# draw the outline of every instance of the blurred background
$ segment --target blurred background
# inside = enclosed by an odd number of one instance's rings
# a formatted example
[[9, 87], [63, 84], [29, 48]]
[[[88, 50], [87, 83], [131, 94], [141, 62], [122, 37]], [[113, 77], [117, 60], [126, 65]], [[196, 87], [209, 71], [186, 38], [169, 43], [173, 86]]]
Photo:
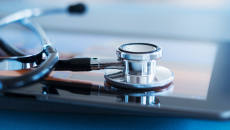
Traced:
[[75, 0], [0, 0], [0, 17], [24, 9], [37, 7], [41, 8], [64, 7], [70, 4], [81, 2], [87, 4], [87, 15], [75, 16], [66, 14], [60, 15], [47, 16], [40, 18], [36, 18], [36, 21], [40, 23], [46, 30], [50, 30], [74, 32], [94, 33], [101, 34], [108, 34], [140, 36], [163, 38], [170, 38], [194, 40], [217, 41], [230, 41], [230, 22], [229, 18], [230, 10], [230, 2], [226, 0], [152, 0], [80, 0], [82, 1]]

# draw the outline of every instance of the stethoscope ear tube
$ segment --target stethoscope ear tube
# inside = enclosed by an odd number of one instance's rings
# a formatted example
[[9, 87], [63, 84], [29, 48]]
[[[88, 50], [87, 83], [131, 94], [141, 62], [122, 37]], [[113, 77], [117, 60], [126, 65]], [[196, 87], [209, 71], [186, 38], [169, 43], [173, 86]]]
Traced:
[[[41, 80], [47, 76], [52, 70], [59, 59], [59, 55], [57, 51], [54, 51], [55, 49], [53, 46], [49, 45], [50, 46], [46, 46], [43, 51], [47, 53], [48, 53], [47, 58], [47, 59], [38, 66], [36, 67], [38, 68], [34, 69], [27, 73], [21, 76], [15, 77], [8, 77], [1, 79], [0, 80], [0, 91], [3, 91], [7, 89], [17, 88], [26, 86]], [[50, 51], [51, 49], [52, 51]]]
[[[41, 39], [41, 43], [43, 44], [43, 48], [40, 54], [45, 53], [47, 57], [45, 61], [41, 63], [35, 68], [33, 69], [29, 72], [21, 76], [15, 77], [4, 77], [0, 78], [0, 91], [3, 91], [7, 89], [18, 88], [26, 86], [39, 81], [46, 77], [53, 69], [55, 65], [58, 61], [59, 59], [59, 55], [55, 48], [50, 44], [49, 40], [41, 27], [37, 24], [28, 20], [26, 16], [24, 16], [22, 12], [19, 12], [2, 19], [0, 19], [0, 27], [13, 22], [18, 21], [20, 20], [23, 25], [36, 32]], [[0, 62], [6, 61], [9, 60], [13, 60], [18, 61], [23, 63], [25, 62], [30, 63], [34, 62], [38, 59], [43, 60], [41, 59], [41, 55], [34, 54], [36, 55], [24, 56], [14, 57], [4, 58], [0, 58]], [[12, 53], [14, 55], [24, 55], [18, 51], [14, 51], [15, 52], [11, 51], [16, 49], [12, 48], [14, 47], [9, 45], [7, 46], [3, 44], [3, 48], [4, 48], [9, 51], [8, 52], [8, 53]], [[21, 16], [16, 18], [18, 18], [19, 19], [15, 19], [12, 17], [19, 15]]]

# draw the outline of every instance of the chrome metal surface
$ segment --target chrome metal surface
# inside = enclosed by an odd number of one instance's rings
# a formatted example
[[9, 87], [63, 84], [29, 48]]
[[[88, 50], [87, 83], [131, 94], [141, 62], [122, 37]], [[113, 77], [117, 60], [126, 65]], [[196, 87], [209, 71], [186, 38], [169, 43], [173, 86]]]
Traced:
[[157, 88], [145, 89], [128, 89], [120, 87], [115, 86], [110, 84], [106, 82], [104, 82], [104, 89], [111, 92], [122, 95], [137, 96], [137, 97], [140, 96], [155, 96], [162, 95], [160, 96], [167, 95], [173, 92], [174, 86], [173, 82], [170, 83], [163, 86]]
[[172, 82], [174, 78], [174, 75], [172, 71], [164, 67], [160, 66], [156, 66], [156, 71], [155, 76], [153, 81], [149, 83], [146, 80], [146, 83], [134, 83], [128, 82], [124, 79], [126, 78], [124, 72], [118, 69], [112, 69], [106, 68], [104, 78], [105, 76], [106, 81], [115, 86], [127, 88], [136, 89], [143, 89], [152, 88], [161, 87]]
[[139, 76], [133, 75], [125, 74], [124, 79], [126, 82], [137, 84], [152, 83], [154, 80], [154, 76], [156, 75], [152, 74], [154, 75], [143, 75]]
[[143, 106], [149, 106], [153, 107], [160, 108], [160, 101], [157, 97], [153, 96], [142, 96], [138, 97], [134, 96], [123, 95], [119, 95], [117, 96], [117, 100], [118, 102], [133, 103], [137, 103], [142, 105]]
[[[162, 48], [156, 45], [148, 43], [128, 43], [130, 44], [125, 44], [117, 48], [117, 49], [116, 53], [118, 57], [119, 58], [127, 60], [138, 60], [142, 61], [157, 60], [161, 58], [162, 54]], [[139, 47], [140, 51], [137, 51]]]
[[0, 63], [0, 69], [1, 71], [8, 70], [16, 70], [27, 69], [32, 68], [37, 66], [37, 65], [36, 61], [29, 63], [31, 62], [22, 62], [15, 60], [11, 60], [7, 59], [5, 60], [1, 60]]
[[150, 83], [154, 80], [154, 76], [156, 72], [156, 61], [154, 60], [145, 61], [133, 60], [123, 60], [124, 64], [124, 68], [123, 72], [125, 75], [125, 80], [126, 82], [135, 83]]
[[157, 50], [157, 46], [155, 46], [151, 44], [145, 44], [143, 47], [143, 43], [139, 43], [141, 44], [136, 44], [122, 45], [123, 46], [119, 47], [119, 50], [132, 53], [141, 53], [152, 52], [156, 50]]
[[97, 58], [91, 58], [90, 61], [91, 70], [99, 70], [100, 68], [99, 63], [99, 59]]
[[106, 90], [117, 94], [117, 100], [118, 102], [135, 103], [142, 104], [140, 105], [155, 107], [159, 108], [160, 106], [160, 100], [155, 96], [162, 96], [167, 95], [173, 92], [174, 85], [172, 84], [174, 83], [170, 83], [162, 87], [158, 88], [156, 88], [148, 90], [143, 89], [139, 90], [135, 89], [126, 89], [114, 86], [106, 82], [104, 84], [104, 89]]
[[104, 69], [107, 67], [117, 68], [121, 68], [123, 65], [123, 61], [119, 59], [105, 59], [95, 58], [91, 58], [90, 62], [91, 70], [95, 70]]

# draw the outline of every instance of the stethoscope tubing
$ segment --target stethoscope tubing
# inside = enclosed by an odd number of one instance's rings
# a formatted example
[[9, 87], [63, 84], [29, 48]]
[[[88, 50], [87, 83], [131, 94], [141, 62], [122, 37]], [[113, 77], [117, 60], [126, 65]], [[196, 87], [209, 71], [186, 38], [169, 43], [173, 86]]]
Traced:
[[3, 78], [5, 79], [0, 78], [0, 90], [3, 91], [7, 89], [23, 87], [31, 84], [41, 80], [47, 76], [53, 69], [55, 65], [58, 61], [59, 57], [59, 55], [52, 46], [48, 46], [43, 50], [45, 51], [49, 52], [48, 53], [47, 59], [36, 67], [36, 69], [33, 69], [29, 72], [21, 76], [15, 77]]
[[[18, 22], [30, 29], [37, 34], [42, 44], [42, 49], [40, 53], [33, 55], [25, 56], [27, 55], [23, 52], [17, 49], [12, 45], [8, 43], [7, 45], [5, 41], [0, 40], [0, 47], [12, 56], [18, 56], [16, 57], [0, 58], [0, 61], [7, 60], [14, 60], [27, 63], [30, 62], [32, 63], [31, 59], [40, 59], [39, 64], [36, 68], [33, 69], [29, 72], [21, 76], [13, 77], [1, 77], [0, 80], [0, 91], [3, 91], [7, 89], [18, 88], [23, 87], [28, 85], [39, 81], [45, 78], [53, 69], [57, 63], [59, 59], [59, 55], [57, 51], [50, 42], [41, 26], [35, 22], [33, 22], [27, 18], [42, 16], [44, 15], [57, 14], [69, 12], [70, 13], [83, 13], [85, 10], [85, 6], [82, 4], [76, 4], [78, 5], [69, 6], [69, 7], [65, 9], [61, 8], [43, 10], [36, 8], [32, 9], [28, 9], [15, 13], [4, 18], [0, 19], [0, 28], [11, 23]], [[47, 58], [43, 61], [42, 60], [42, 54], [45, 53]]]
[[[27, 11], [22, 11], [6, 17], [0, 20], [0, 27], [1, 27], [14, 22], [20, 21], [23, 25], [27, 27], [36, 33], [39, 37], [43, 46], [43, 48], [41, 52], [46, 54], [47, 57], [45, 61], [41, 62], [35, 69], [33, 69], [29, 72], [21, 76], [13, 77], [6, 77], [0, 78], [0, 91], [3, 91], [7, 89], [23, 87], [41, 80], [47, 76], [53, 69], [55, 65], [58, 61], [59, 59], [59, 55], [55, 48], [52, 45], [45, 34], [43, 30], [38, 24], [27, 19], [29, 17], [33, 17], [34, 15], [33, 13], [29, 15], [23, 15], [23, 13], [27, 12], [32, 10], [25, 10]], [[3, 48], [9, 51], [7, 52], [13, 54], [13, 55], [17, 55], [19, 57], [0, 58], [0, 60], [18, 60], [22, 59], [26, 60], [27, 58], [39, 56], [40, 60], [43, 57], [40, 55], [33, 55], [27, 56], [22, 52], [16, 49], [11, 45], [2, 44], [1, 46], [5, 47]]]

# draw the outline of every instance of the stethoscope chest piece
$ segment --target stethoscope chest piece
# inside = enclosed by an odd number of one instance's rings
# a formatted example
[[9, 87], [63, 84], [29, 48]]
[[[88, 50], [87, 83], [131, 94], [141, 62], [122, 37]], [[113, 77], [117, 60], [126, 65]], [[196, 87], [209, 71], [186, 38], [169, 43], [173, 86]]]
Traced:
[[130, 44], [125, 44], [117, 48], [117, 49], [116, 53], [119, 59], [123, 62], [123, 66], [119, 68], [109, 67], [106, 68], [104, 78], [105, 76], [106, 81], [112, 85], [121, 87], [125, 88], [136, 89], [146, 89], [165, 86], [166, 85], [172, 82], [174, 78], [174, 76], [173, 72], [169, 69], [165, 67], [159, 66], [156, 65], [156, 61], [160, 59], [162, 56], [162, 48], [156, 45], [147, 43], [128, 43]]

